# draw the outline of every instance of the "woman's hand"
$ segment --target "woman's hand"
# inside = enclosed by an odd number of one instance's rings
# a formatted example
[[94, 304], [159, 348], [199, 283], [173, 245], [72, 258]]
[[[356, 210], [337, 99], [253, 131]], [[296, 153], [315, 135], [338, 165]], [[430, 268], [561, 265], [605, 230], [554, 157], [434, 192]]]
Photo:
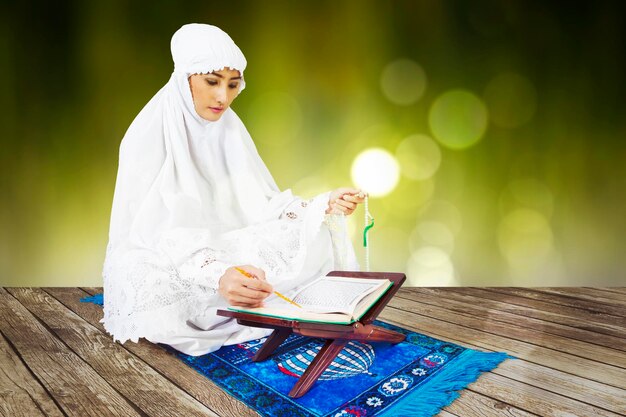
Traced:
[[[263, 300], [269, 296], [273, 291], [272, 286], [266, 281], [265, 274], [263, 270], [250, 265], [244, 265], [236, 267], [229, 267], [219, 281], [219, 286], [218, 291], [228, 302], [231, 306], [256, 307], [262, 306]], [[237, 271], [236, 268], [242, 269], [256, 277], [250, 278]]]
[[339, 188], [331, 192], [329, 199], [329, 206], [325, 214], [339, 214], [341, 213], [349, 215], [356, 209], [357, 205], [364, 202], [367, 194], [362, 190], [351, 188]]

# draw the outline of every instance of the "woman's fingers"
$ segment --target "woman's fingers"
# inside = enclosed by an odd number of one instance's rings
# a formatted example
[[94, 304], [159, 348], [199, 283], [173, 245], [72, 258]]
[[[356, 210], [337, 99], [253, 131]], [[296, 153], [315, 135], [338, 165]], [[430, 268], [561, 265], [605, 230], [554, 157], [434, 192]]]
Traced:
[[[272, 287], [265, 279], [265, 274], [263, 270], [250, 265], [245, 265], [237, 267], [229, 267], [221, 278], [220, 277], [218, 292], [227, 300], [230, 305], [249, 306], [257, 306], [261, 305], [263, 300], [269, 296], [273, 291]], [[238, 268], [255, 277], [248, 277], [236, 269]]]
[[337, 199], [335, 203], [340, 206], [350, 211], [352, 211], [356, 208], [356, 204], [352, 202], [348, 201], [343, 198], [339, 198], [341, 199]]
[[354, 211], [354, 209], [350, 209], [336, 203], [334, 204], [333, 205], [333, 213], [336, 214], [342, 214], [349, 215], [353, 213]]
[[258, 278], [259, 279], [265, 281], [266, 279], [265, 273], [264, 270], [251, 265], [244, 265], [240, 267]]
[[[342, 187], [332, 191], [329, 196], [329, 205], [326, 211], [327, 214], [351, 214], [356, 208], [356, 204], [363, 203], [365, 198], [368, 195], [364, 191], [356, 188], [346, 187]], [[342, 203], [350, 203], [347, 205]]]
[[248, 307], [250, 308], [259, 307], [263, 305], [263, 304], [262, 300], [249, 299], [249, 298], [238, 296], [236, 296], [229, 299], [228, 298], [229, 305], [236, 306]]
[[352, 188], [339, 188], [333, 193], [342, 193], [337, 195], [335, 199], [330, 201], [329, 208], [326, 213], [342, 213], [348, 215], [352, 214], [356, 208], [358, 204], [363, 203], [365, 199], [366, 193], [361, 190]]
[[272, 293], [272, 287], [267, 282], [256, 280], [247, 280], [240, 283], [240, 286], [233, 287], [233, 292], [238, 295], [242, 295], [251, 298], [259, 299], [263, 299]]
[[343, 200], [358, 204], [364, 203], [365, 199], [365, 193], [360, 194], [356, 193], [358, 194], [344, 194], [342, 197]]
[[226, 292], [226, 297], [230, 305], [234, 305], [252, 307], [257, 307], [262, 305], [263, 300], [267, 298], [272, 292], [272, 286], [266, 282], [256, 279], [244, 279], [239, 280], [230, 288]]
[[262, 304], [263, 300], [269, 296], [272, 292], [261, 291], [256, 289], [248, 288], [242, 284], [227, 289], [222, 293], [230, 305], [258, 305]]
[[243, 281], [243, 286], [248, 289], [259, 292], [269, 294], [273, 292], [273, 287], [266, 281], [257, 280], [251, 281], [253, 280], [248, 280], [244, 282]]

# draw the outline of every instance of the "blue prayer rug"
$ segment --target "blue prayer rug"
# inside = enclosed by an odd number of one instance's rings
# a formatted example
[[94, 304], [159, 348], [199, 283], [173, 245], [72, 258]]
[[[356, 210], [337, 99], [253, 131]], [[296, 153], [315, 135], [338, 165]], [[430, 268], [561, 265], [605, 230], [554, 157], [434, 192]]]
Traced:
[[[385, 416], [433, 416], [459, 396], [459, 392], [478, 378], [481, 373], [492, 370], [511, 355], [498, 352], [491, 353], [477, 351], [427, 336], [376, 320], [376, 325], [394, 330], [406, 335], [406, 340], [398, 344], [349, 342], [316, 382], [307, 394], [297, 399], [288, 398], [288, 393], [322, 346], [324, 340], [292, 335], [280, 345], [266, 361], [254, 363], [251, 359], [264, 342], [264, 338], [222, 348], [212, 353], [197, 357], [186, 355], [166, 346], [174, 355], [211, 380], [227, 392], [264, 416], [312, 416], [344, 417]], [[102, 305], [102, 295], [98, 295], [80, 300]]]

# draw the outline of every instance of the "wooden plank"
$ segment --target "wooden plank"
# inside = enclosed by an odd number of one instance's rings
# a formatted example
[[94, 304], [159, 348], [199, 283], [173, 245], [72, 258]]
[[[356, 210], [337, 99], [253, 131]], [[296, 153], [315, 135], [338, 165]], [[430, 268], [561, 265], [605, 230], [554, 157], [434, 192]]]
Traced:
[[134, 408], [88, 365], [52, 334], [22, 305], [4, 289], [0, 287], [0, 330], [13, 346], [31, 372], [35, 375], [65, 414], [72, 416], [139, 416]]
[[[193, 369], [161, 347], [141, 339], [139, 343], [126, 342], [123, 347], [137, 356], [164, 375], [200, 402], [213, 410], [221, 416], [241, 416], [248, 417], [259, 415], [244, 404], [225, 392], [213, 382]], [[102, 288], [89, 288], [89, 294], [76, 288], [45, 288], [44, 290], [53, 296], [67, 307], [103, 333], [106, 333], [100, 321], [102, 317], [102, 307], [93, 304], [80, 302], [80, 298], [102, 292]], [[104, 337], [111, 338], [107, 333]]]
[[626, 288], [614, 287], [565, 287], [565, 289], [571, 290], [576, 293], [580, 293], [589, 294], [595, 297], [607, 298], [612, 300], [617, 301], [621, 304], [626, 302]]
[[571, 398], [617, 413], [623, 412], [626, 408], [626, 390], [610, 386], [581, 377], [523, 360], [512, 360], [502, 363], [493, 373], [548, 391]]
[[[626, 317], [626, 297], [618, 298], [614, 299], [601, 297], [592, 289], [585, 289], [573, 287], [557, 287], [553, 288], [549, 287], [529, 288], [510, 288], [496, 287], [494, 288], [487, 288], [496, 291], [502, 291], [506, 293], [515, 293], [530, 298], [570, 307], [579, 308], [589, 311], [611, 315], [623, 318]], [[620, 321], [624, 327], [625, 319]]]
[[620, 339], [624, 339], [624, 330], [623, 328], [599, 322], [595, 322], [591, 323], [580, 318], [571, 316], [565, 311], [547, 311], [542, 309], [542, 306], [523, 305], [515, 303], [528, 301], [532, 302], [532, 300], [524, 299], [518, 300], [518, 297], [511, 296], [501, 293], [494, 292], [479, 288], [459, 287], [449, 287], [446, 291], [476, 298], [475, 302], [480, 303], [494, 302], [498, 305], [497, 310], [510, 312], [516, 314], [571, 326], [577, 328], [594, 332], [611, 335]]
[[[579, 376], [553, 369], [542, 365], [527, 361], [518, 356], [516, 360], [506, 360], [491, 372], [555, 393], [597, 406], [618, 413], [626, 409], [626, 390], [610, 386], [594, 381], [589, 380], [583, 376]], [[480, 345], [469, 341], [464, 337], [457, 337], [460, 333], [455, 331], [447, 332], [448, 323], [442, 322], [440, 326], [422, 326], [423, 321], [418, 317], [418, 323], [410, 323], [414, 320], [408, 317], [401, 312], [396, 312], [392, 309], [387, 314], [400, 315], [394, 318], [390, 316], [384, 318], [404, 327], [409, 327], [416, 331], [438, 339], [445, 340], [472, 349], [479, 350], [502, 351], [502, 349]]]
[[[606, 364], [621, 368], [626, 367], [626, 353], [618, 350], [556, 335], [548, 334], [511, 324], [494, 321], [459, 313], [434, 305], [418, 302], [404, 298], [397, 297], [389, 304], [393, 307], [427, 316], [452, 323], [459, 324], [477, 330], [506, 338], [511, 341], [517, 340], [521, 342], [532, 344], [577, 356], [586, 361], [588, 356], [592, 356], [597, 367], [602, 364]], [[619, 370], [603, 368], [603, 369], [614, 372]], [[626, 377], [624, 380], [626, 385]]]
[[618, 314], [624, 314], [621, 310], [611, 306], [607, 306], [578, 299], [534, 291], [532, 289], [520, 288], [491, 287], [483, 290], [505, 294], [514, 297], [511, 302], [536, 308], [546, 311], [552, 311], [578, 318], [585, 321], [600, 323], [607, 323], [617, 327], [626, 328], [626, 320]]
[[440, 413], [435, 417], [458, 417], [458, 416], [449, 412], [445, 410], [441, 410]]
[[622, 316], [626, 313], [626, 294], [621, 294], [604, 291], [600, 289], [592, 288], [568, 287], [561, 287], [559, 288], [534, 288], [534, 290], [544, 292], [563, 295], [571, 297], [584, 299], [592, 302], [611, 305], [618, 307], [622, 306], [622, 310], [619, 315]]
[[531, 417], [537, 415], [513, 406], [504, 401], [498, 400], [482, 394], [473, 391], [470, 384], [470, 388], [462, 391], [460, 397], [444, 409], [450, 411], [460, 416], [485, 417], [497, 416], [514, 417]]
[[626, 352], [623, 338], [607, 335], [547, 321], [499, 310], [499, 303], [488, 300], [484, 300], [438, 288], [411, 288], [411, 292], [399, 292], [397, 296], [399, 297], [417, 300], [422, 303], [440, 306], [448, 310], [488, 320], [501, 322], [532, 329], [542, 333], [557, 335]]
[[[626, 391], [597, 382], [588, 380], [583, 376], [577, 376], [523, 360], [506, 361], [492, 372], [544, 389], [585, 402], [615, 412], [626, 410]], [[457, 298], [465, 302], [459, 304], [460, 308], [469, 307], [465, 310], [468, 314], [473, 313], [472, 306], [482, 305], [486, 301], [451, 292], [445, 288], [411, 288], [409, 293], [399, 293], [403, 298], [412, 296], [421, 303], [432, 301], [435, 305], [438, 301], [448, 309]], [[452, 339], [454, 334], [440, 335], [436, 333], [440, 328], [433, 329], [433, 337], [443, 338], [464, 346], [476, 349], [478, 346]], [[493, 309], [493, 306], [488, 303], [483, 308], [492, 315], [488, 319], [498, 319], [503, 312]], [[610, 338], [613, 336], [603, 335], [597, 335], [603, 338]], [[432, 294], [436, 295], [429, 299], [425, 297]], [[514, 314], [513, 317], [523, 318]]]
[[626, 387], [626, 374], [623, 369], [584, 358], [560, 352], [540, 346], [481, 331], [458, 324], [447, 322], [422, 314], [424, 308], [416, 302], [409, 306], [410, 310], [405, 309], [400, 300], [396, 298], [390, 305], [394, 308], [401, 304], [404, 308], [397, 310], [396, 317], [404, 316], [405, 320], [411, 320], [419, 324], [421, 328], [429, 326], [437, 327], [437, 333], [445, 333], [444, 338], [449, 336], [462, 339], [488, 349], [504, 351], [512, 355], [541, 365], [546, 366], [622, 389]]
[[23, 417], [40, 416], [63, 416], [63, 414], [42, 386], [24, 364], [1, 333], [0, 334], [0, 415], [7, 416]]
[[79, 356], [88, 363], [120, 393], [149, 416], [167, 415], [218, 416], [212, 411], [192, 398], [185, 392], [149, 366], [91, 325], [41, 289], [16, 288], [8, 291], [16, 298], [49, 328]]
[[[619, 294], [626, 294], [626, 287], [592, 287], [594, 288], [601, 291]], [[584, 288], [593, 288], [591, 287], [581, 287]]]
[[475, 383], [471, 385], [472, 389], [478, 392], [519, 407], [541, 416], [550, 417], [560, 417], [569, 415], [590, 417], [594, 416], [613, 417], [618, 417], [621, 415], [594, 406], [565, 397], [525, 384], [510, 379], [493, 373], [486, 373]]
[[[468, 389], [492, 398], [499, 400], [512, 406], [541, 416], [557, 416], [561, 417], [565, 415], [582, 416], [616, 416], [620, 415], [590, 404], [585, 401], [578, 401], [550, 391], [549, 388], [538, 387], [502, 376], [498, 373], [512, 362], [521, 362], [521, 360], [506, 360], [497, 368], [491, 372], [483, 374], [477, 381], [470, 385]], [[382, 320], [440, 339], [449, 341], [469, 348], [485, 347], [482, 338], [478, 335], [470, 337], [463, 331], [445, 322], [436, 323], [427, 318], [425, 319], [416, 314], [415, 317], [410, 317], [410, 313], [392, 308], [386, 308], [381, 316]], [[582, 391], [586, 399], [592, 400], [593, 393]], [[494, 377], [500, 377], [498, 381], [494, 383]], [[486, 347], [490, 350], [503, 350], [500, 348], [493, 349]], [[469, 339], [473, 342], [464, 342]], [[537, 367], [541, 365], [530, 364]]]

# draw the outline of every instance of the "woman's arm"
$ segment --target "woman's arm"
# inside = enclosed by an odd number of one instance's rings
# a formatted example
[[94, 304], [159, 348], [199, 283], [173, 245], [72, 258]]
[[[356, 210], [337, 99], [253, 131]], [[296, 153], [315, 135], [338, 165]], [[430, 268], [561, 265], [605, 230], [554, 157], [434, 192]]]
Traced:
[[[328, 206], [325, 212], [327, 214], [338, 214], [342, 213], [348, 215], [352, 214], [358, 205], [365, 201], [366, 193], [361, 190], [353, 188], [343, 187], [330, 192], [328, 202]], [[307, 201], [297, 197], [283, 210], [280, 219], [288, 218], [294, 220], [303, 217], [305, 212], [312, 200]]]

